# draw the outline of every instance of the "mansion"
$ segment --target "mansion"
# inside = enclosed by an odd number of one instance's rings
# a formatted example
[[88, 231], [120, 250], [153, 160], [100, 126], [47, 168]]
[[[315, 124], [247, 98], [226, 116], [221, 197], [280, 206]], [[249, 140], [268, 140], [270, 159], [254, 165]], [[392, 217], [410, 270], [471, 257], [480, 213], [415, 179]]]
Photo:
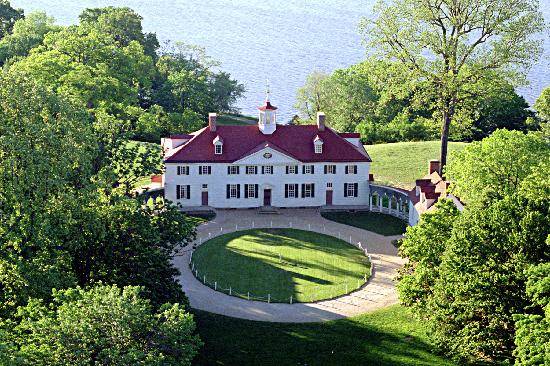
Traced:
[[208, 126], [190, 134], [174, 135], [161, 141], [164, 153], [165, 172], [162, 179], [165, 197], [185, 209], [207, 206], [215, 208], [295, 207], [315, 207], [337, 205], [353, 206], [369, 205], [369, 171], [371, 159], [361, 143], [359, 133], [338, 133], [325, 125], [325, 115], [318, 112], [316, 125], [277, 125], [276, 120], [277, 108], [270, 103], [269, 94], [263, 106], [259, 107], [259, 122], [254, 125], [216, 125], [216, 114], [210, 113]]
[[269, 208], [320, 207], [326, 209], [348, 209], [369, 210], [399, 217], [415, 226], [423, 212], [433, 210], [437, 201], [444, 198], [452, 199], [460, 210], [463, 204], [455, 197], [447, 193], [448, 183], [438, 173], [439, 161], [430, 161], [427, 176], [417, 180], [413, 189], [408, 190], [376, 184], [370, 170], [371, 159], [361, 142], [358, 133], [339, 133], [325, 125], [325, 115], [318, 112], [316, 125], [276, 125], [276, 107], [271, 104], [268, 96], [263, 106], [259, 107], [259, 122], [253, 125], [217, 125], [215, 112], [210, 114], [208, 126], [190, 134], [173, 135], [161, 141], [164, 154], [165, 171], [159, 182], [164, 192], [164, 197], [187, 211], [214, 208]]

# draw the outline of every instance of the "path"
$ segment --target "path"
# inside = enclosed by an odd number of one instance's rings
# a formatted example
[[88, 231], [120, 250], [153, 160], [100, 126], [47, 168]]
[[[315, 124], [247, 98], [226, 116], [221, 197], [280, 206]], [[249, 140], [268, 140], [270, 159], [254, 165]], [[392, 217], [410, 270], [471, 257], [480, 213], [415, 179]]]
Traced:
[[335, 236], [340, 233], [341, 238], [354, 243], [361, 242], [364, 248], [366, 244], [374, 266], [373, 275], [365, 286], [354, 292], [338, 298], [314, 303], [277, 304], [242, 299], [216, 291], [204, 285], [194, 277], [188, 265], [192, 248], [188, 247], [174, 258], [175, 265], [181, 271], [180, 282], [193, 308], [233, 317], [254, 320], [278, 322], [317, 322], [343, 318], [357, 315], [391, 305], [397, 302], [397, 295], [393, 279], [397, 270], [403, 263], [391, 241], [399, 236], [386, 237], [372, 232], [327, 220], [320, 216], [319, 209], [282, 209], [279, 214], [265, 215], [252, 210], [218, 210], [215, 219], [198, 227], [197, 232], [199, 238], [213, 237], [236, 229], [241, 230], [252, 228], [289, 227], [327, 233]]

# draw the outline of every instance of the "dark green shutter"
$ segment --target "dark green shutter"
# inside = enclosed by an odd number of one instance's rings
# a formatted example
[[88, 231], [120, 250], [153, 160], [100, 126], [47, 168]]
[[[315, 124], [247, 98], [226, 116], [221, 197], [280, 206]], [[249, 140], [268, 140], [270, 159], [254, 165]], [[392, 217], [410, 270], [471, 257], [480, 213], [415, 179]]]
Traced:
[[248, 184], [245, 184], [244, 187], [244, 198], [249, 198], [248, 193]]
[[302, 184], [301, 187], [302, 190], [301, 195], [302, 198], [305, 198], [305, 184]]
[[298, 189], [299, 185], [297, 184], [293, 185], [295, 186], [295, 193], [294, 198], [299, 198], [299, 193]]
[[358, 183], [354, 183], [354, 197], [358, 197]]
[[255, 197], [253, 198], [258, 198], [258, 186], [256, 183], [254, 189]]
[[347, 192], [348, 184], [346, 183], [344, 183], [344, 197], [347, 197], [348, 195], [348, 190]]
[[240, 198], [240, 184], [237, 184], [237, 198]]
[[345, 167], [345, 174], [349, 174], [349, 167], [347, 164]]
[[230, 185], [228, 185], [230, 184], [226, 185], [226, 198], [229, 199], [230, 197]]
[[315, 169], [314, 165], [311, 165], [311, 173], [314, 174], [315, 173]]
[[181, 198], [180, 185], [176, 185], [176, 198], [179, 199]]

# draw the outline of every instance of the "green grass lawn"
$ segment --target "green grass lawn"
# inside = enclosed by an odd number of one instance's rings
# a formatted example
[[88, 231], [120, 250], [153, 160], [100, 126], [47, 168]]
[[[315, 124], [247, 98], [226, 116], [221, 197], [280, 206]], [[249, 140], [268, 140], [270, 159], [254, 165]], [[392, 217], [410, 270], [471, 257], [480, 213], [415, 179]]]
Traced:
[[[440, 141], [426, 141], [424, 142], [405, 142], [384, 144], [370, 145], [365, 146], [373, 161], [371, 165], [371, 171], [374, 175], [375, 183], [380, 183], [393, 186], [411, 189], [414, 185], [414, 181], [422, 177], [427, 174], [429, 160], [435, 159], [439, 159]], [[450, 142], [448, 150], [450, 152], [463, 149], [467, 144], [459, 142]]]
[[210, 240], [197, 248], [193, 255], [193, 262], [198, 270], [200, 280], [204, 274], [211, 287], [217, 281], [217, 288], [232, 289], [232, 295], [246, 297], [249, 291], [252, 298], [260, 298], [266, 300], [269, 293], [272, 302], [289, 302], [291, 295], [294, 302], [309, 302], [338, 296], [350, 292], [363, 284], [370, 269], [370, 263], [360, 250], [341, 240], [326, 235], [294, 229], [258, 229], [236, 232], [220, 236]]
[[443, 357], [436, 354], [430, 344], [423, 324], [412, 317], [409, 309], [396, 305], [372, 313], [346, 319], [320, 323], [307, 323], [297, 324], [260, 322], [237, 319], [200, 311], [194, 311], [199, 334], [205, 344], [194, 362], [196, 366], [209, 365], [275, 365], [279, 366], [294, 365], [321, 365], [410, 366], [431, 365], [450, 366], [455, 364]]
[[327, 211], [320, 214], [325, 218], [337, 222], [364, 229], [370, 231], [387, 236], [404, 234], [407, 225], [404, 221], [396, 217], [384, 214], [369, 212], [333, 212]]
[[222, 114], [217, 117], [216, 123], [220, 125], [247, 125], [256, 124], [257, 122], [257, 118], [248, 116], [229, 114]]

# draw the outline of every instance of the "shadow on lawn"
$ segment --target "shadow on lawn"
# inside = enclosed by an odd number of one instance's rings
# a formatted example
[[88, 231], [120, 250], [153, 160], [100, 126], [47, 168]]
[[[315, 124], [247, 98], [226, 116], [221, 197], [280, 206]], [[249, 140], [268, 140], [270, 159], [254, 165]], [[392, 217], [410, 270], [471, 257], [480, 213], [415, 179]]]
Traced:
[[[199, 272], [199, 277], [206, 275], [207, 280], [212, 283], [216, 281], [219, 288], [232, 288], [233, 292], [245, 293], [250, 292], [252, 297], [266, 297], [270, 294], [273, 302], [288, 302], [291, 296], [296, 301], [317, 301], [319, 296], [325, 298], [343, 294], [345, 287], [333, 289], [322, 287], [329, 285], [339, 285], [344, 282], [351, 284], [362, 280], [364, 273], [350, 270], [342, 265], [342, 261], [348, 261], [355, 256], [362, 255], [358, 250], [344, 242], [337, 244], [331, 236], [319, 243], [313, 242], [306, 232], [301, 232], [297, 230], [265, 233], [258, 230], [249, 230], [241, 232], [223, 235], [204, 244], [195, 253], [194, 262]], [[264, 246], [282, 246], [308, 250], [309, 259], [288, 257], [284, 253], [280, 256]], [[260, 245], [253, 248], [240, 247], [236, 248], [227, 247], [233, 238], [246, 237], [247, 233], [255, 235], [245, 239]], [[315, 255], [311, 256], [311, 249], [319, 250], [332, 255], [338, 255], [337, 261], [340, 265], [316, 260]], [[368, 272], [368, 266], [361, 256], [361, 260], [353, 260], [356, 264], [364, 265], [364, 272]], [[309, 293], [315, 289], [318, 296], [314, 297]]]
[[363, 365], [454, 365], [434, 353], [420, 327], [412, 318], [403, 314], [404, 309], [397, 306], [371, 314], [353, 318], [320, 323], [309, 323], [298, 324], [258, 322], [238, 319], [197, 311], [195, 316], [199, 333], [205, 344], [194, 364], [203, 365]]

